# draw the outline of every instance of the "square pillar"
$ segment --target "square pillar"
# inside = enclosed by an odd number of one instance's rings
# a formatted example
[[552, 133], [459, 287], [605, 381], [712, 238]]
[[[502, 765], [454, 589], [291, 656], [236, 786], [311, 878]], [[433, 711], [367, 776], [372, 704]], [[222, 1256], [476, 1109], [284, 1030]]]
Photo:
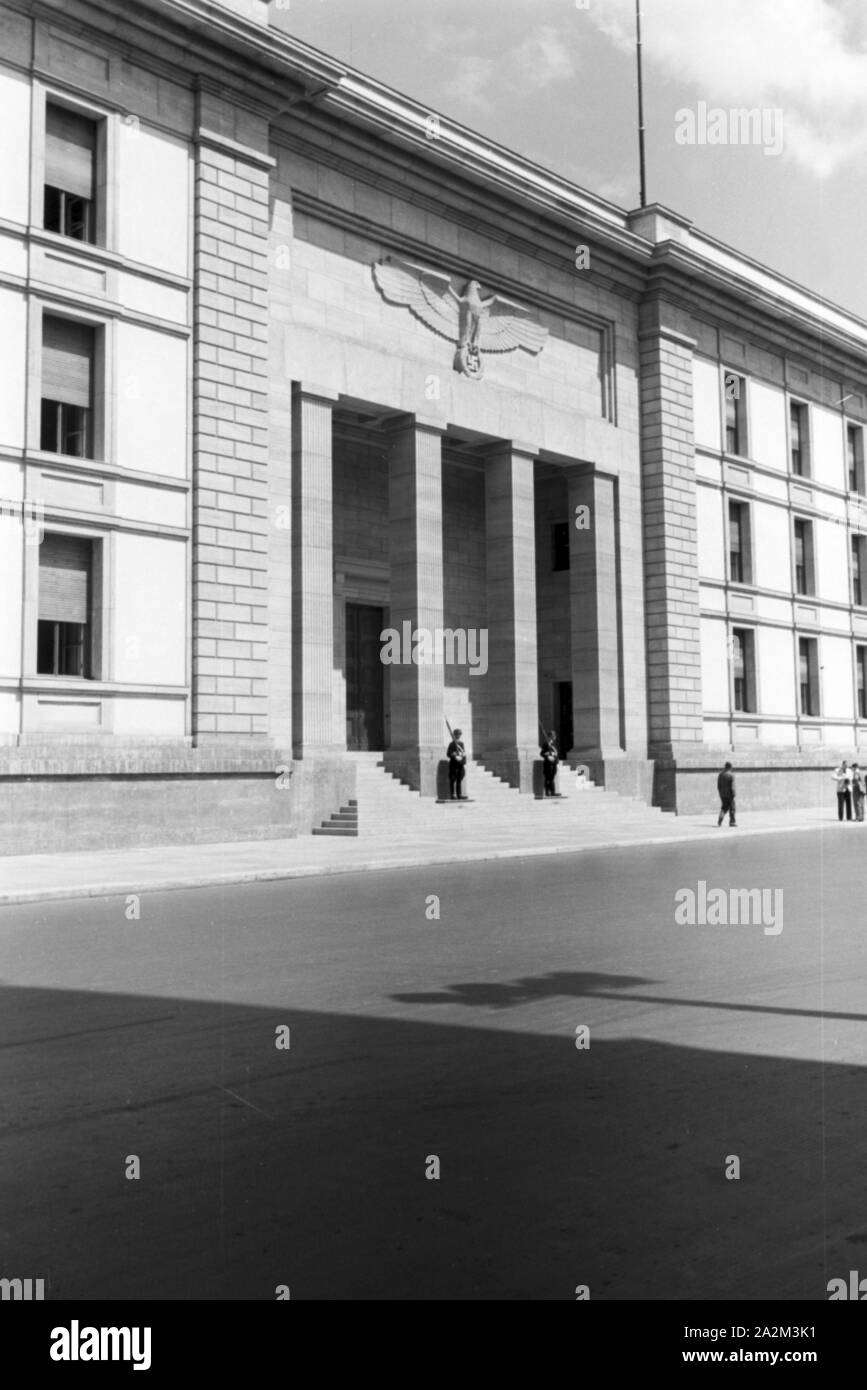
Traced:
[[[250, 144], [224, 140], [216, 131], [235, 127], [238, 111], [229, 99], [200, 89], [198, 97], [195, 173], [195, 275], [193, 360], [192, 633], [192, 730], [196, 743], [265, 741], [269, 735], [269, 617], [267, 577], [269, 526], [267, 494], [269, 478], [268, 352], [269, 190], [273, 159], [268, 152], [268, 125], [254, 117], [240, 126]], [[243, 254], [235, 244], [235, 230], [227, 218], [237, 202], [243, 202], [245, 233]]]
[[620, 624], [617, 488], [616, 479], [593, 471], [569, 472], [568, 489], [570, 528], [570, 598], [571, 664], [573, 699], [573, 754], [580, 759], [600, 759], [623, 755], [623, 681]]
[[539, 756], [538, 691], [534, 487], [534, 449], [505, 442], [485, 458], [485, 480], [488, 659], [485, 745], [483, 754], [486, 767], [522, 792], [533, 792], [533, 767]]
[[295, 758], [337, 753], [332, 719], [334, 642], [333, 617], [332, 416], [336, 395], [296, 383], [293, 387], [292, 418], [292, 733]]
[[[437, 773], [447, 740], [444, 718], [444, 672], [441, 649], [434, 646], [437, 631], [443, 628], [442, 460], [441, 455], [442, 426], [411, 418], [392, 431], [388, 456], [389, 486], [390, 627], [400, 633], [402, 662], [389, 666], [390, 746], [385, 755], [385, 767], [427, 797], [437, 795]], [[427, 633], [428, 660], [411, 661], [416, 633]], [[409, 651], [404, 637], [413, 635]]]
[[647, 651], [648, 736], [650, 756], [668, 758], [697, 749], [703, 738], [697, 509], [693, 422], [693, 339], [679, 331], [681, 314], [655, 297], [641, 306], [640, 318], [642, 467]]

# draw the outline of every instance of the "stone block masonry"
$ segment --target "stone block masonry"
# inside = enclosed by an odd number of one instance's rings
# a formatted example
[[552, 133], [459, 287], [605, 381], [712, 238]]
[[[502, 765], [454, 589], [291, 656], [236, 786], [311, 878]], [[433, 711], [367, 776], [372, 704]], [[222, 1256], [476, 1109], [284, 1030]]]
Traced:
[[268, 170], [264, 163], [203, 137], [198, 141], [195, 186], [195, 294], [193, 552], [193, 733], [197, 742], [210, 737], [267, 738], [269, 731], [267, 689], [268, 637]]
[[692, 423], [692, 342], [664, 325], [663, 307], [652, 301], [644, 307], [640, 333], [641, 367], [642, 474], [643, 497], [649, 753], [663, 757], [679, 746], [700, 744], [702, 737], [702, 709], [695, 468]]

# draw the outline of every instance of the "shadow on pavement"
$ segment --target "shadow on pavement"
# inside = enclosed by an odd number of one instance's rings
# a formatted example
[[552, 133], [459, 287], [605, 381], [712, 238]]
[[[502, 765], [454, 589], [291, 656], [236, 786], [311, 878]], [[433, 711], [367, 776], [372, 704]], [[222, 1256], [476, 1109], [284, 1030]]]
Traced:
[[[282, 1283], [295, 1299], [572, 1299], [577, 1284], [588, 1284], [592, 1299], [825, 1299], [828, 1278], [848, 1275], [867, 1236], [863, 1171], [867, 1123], [864, 1068], [667, 1045], [638, 1039], [597, 1043], [580, 1052], [570, 1031], [561, 1037], [486, 1028], [131, 995], [17, 988], [2, 990], [1, 1277], [46, 1277], [50, 1299], [272, 1299]], [[501, 986], [458, 986], [443, 997], [502, 1004], [552, 989], [576, 993], [649, 982], [628, 977], [560, 973]], [[740, 1157], [741, 1180], [724, 1178], [729, 1154]], [[275, 1048], [276, 1028], [291, 1028], [289, 1051]], [[129, 1155], [141, 1159], [140, 1180], [124, 1177]], [[441, 1161], [439, 1181], [424, 1177], [430, 1155]]]

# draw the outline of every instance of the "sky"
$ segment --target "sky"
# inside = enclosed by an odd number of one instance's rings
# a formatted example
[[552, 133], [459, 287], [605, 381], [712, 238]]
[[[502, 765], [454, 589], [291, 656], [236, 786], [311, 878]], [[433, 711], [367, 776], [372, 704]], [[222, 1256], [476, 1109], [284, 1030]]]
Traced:
[[[716, 238], [867, 320], [867, 0], [642, 0], [648, 200], [670, 207]], [[633, 0], [271, 0], [271, 24], [618, 205], [629, 210], [639, 204]], [[752, 141], [743, 143], [727, 114], [738, 107], [765, 113]], [[726, 143], [701, 141], [704, 133], [726, 137]]]

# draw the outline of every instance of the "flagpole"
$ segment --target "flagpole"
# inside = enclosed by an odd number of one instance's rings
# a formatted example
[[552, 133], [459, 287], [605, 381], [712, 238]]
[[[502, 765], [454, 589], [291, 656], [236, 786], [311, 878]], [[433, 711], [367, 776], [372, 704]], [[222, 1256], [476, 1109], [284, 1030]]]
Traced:
[[643, 98], [642, 63], [641, 18], [640, 0], [636, 0], [636, 46], [637, 68], [638, 102], [638, 125], [639, 147], [640, 177], [640, 207], [644, 208], [646, 204], [645, 138], [645, 132]]

